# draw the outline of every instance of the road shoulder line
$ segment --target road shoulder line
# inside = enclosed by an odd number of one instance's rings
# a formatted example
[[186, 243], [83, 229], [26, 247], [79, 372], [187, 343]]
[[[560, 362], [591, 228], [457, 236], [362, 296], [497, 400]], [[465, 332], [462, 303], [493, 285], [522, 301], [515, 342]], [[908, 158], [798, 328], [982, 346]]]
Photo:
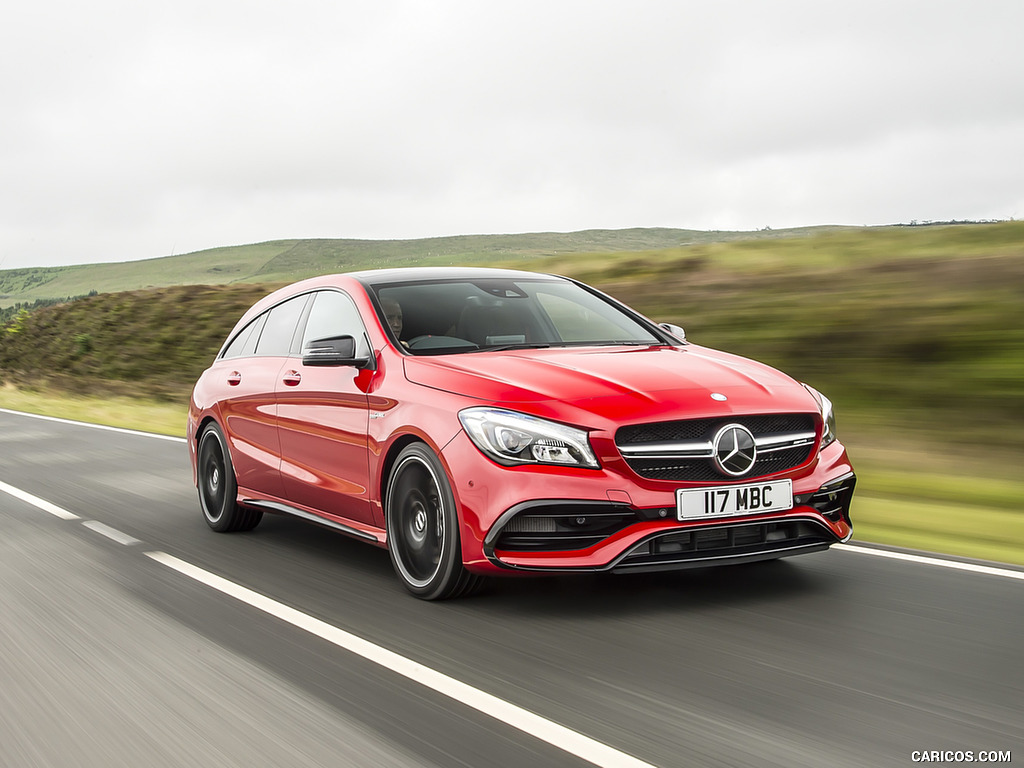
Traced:
[[921, 564], [930, 565], [939, 567], [1007, 578], [1024, 581], [1024, 571], [1020, 571], [1011, 569], [977, 563], [965, 562], [924, 555], [858, 545], [844, 544], [834, 544], [830, 549], [892, 559]]

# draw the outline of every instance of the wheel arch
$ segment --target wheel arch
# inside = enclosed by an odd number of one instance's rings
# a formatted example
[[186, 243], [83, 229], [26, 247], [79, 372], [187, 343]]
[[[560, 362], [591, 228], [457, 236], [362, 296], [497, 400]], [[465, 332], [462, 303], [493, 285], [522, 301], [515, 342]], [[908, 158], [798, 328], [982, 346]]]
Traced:
[[219, 427], [220, 425], [216, 418], [212, 414], [208, 414], [201, 419], [198, 423], [194, 434], [189, 437], [194, 443], [198, 444], [200, 437], [210, 423], [217, 423]]
[[[388, 487], [391, 480], [397, 458], [406, 447], [415, 443], [421, 443], [436, 456], [440, 463], [455, 501], [457, 519], [459, 520], [460, 534], [464, 532], [465, 521], [461, 509], [461, 502], [452, 471], [445, 458], [441, 449], [424, 435], [416, 432], [408, 432], [397, 437], [390, 443], [381, 460], [378, 478], [377, 498], [380, 508], [382, 529], [387, 530], [387, 518], [386, 499]], [[460, 546], [465, 537], [460, 535]]]
[[[387, 511], [385, 507], [385, 499], [397, 457], [407, 446], [416, 443], [421, 443], [439, 455], [435, 447], [421, 436], [413, 433], [407, 433], [396, 438], [389, 446], [381, 462], [379, 478], [378, 497], [381, 509], [382, 520], [386, 522]], [[445, 466], [446, 475], [449, 471]]]
[[204, 417], [198, 420], [196, 427], [193, 433], [186, 436], [189, 443], [190, 453], [193, 458], [192, 467], [193, 483], [198, 488], [199, 481], [198, 468], [198, 448], [201, 437], [210, 424], [216, 424], [221, 430], [224, 435], [227, 449], [230, 457], [230, 442], [223, 428], [217, 418], [212, 413], [207, 413]]

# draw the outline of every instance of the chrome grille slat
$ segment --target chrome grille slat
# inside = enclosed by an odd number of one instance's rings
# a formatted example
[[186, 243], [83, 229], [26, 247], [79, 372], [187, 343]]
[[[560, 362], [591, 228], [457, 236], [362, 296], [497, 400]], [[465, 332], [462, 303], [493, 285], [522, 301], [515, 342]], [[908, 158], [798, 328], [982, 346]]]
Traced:
[[[812, 414], [770, 414], [656, 423], [623, 427], [616, 434], [616, 445], [629, 466], [642, 477], [680, 482], [688, 481], [705, 482], [738, 480], [782, 472], [800, 465], [809, 458], [816, 439], [815, 418]], [[757, 452], [757, 460], [749, 472], [739, 477], [725, 476], [715, 468], [713, 437], [716, 431], [727, 424], [741, 424], [752, 433]]]
[[634, 445], [619, 448], [624, 456], [631, 457], [657, 458], [668, 457], [684, 457], [707, 458], [713, 456], [713, 446], [711, 441], [696, 443], [654, 443], [647, 445]]

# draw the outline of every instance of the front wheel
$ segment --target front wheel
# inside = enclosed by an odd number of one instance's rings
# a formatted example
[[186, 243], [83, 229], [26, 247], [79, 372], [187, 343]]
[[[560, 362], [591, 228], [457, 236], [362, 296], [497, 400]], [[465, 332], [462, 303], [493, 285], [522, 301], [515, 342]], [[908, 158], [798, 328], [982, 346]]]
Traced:
[[226, 441], [218, 425], [211, 423], [201, 434], [197, 450], [197, 478], [200, 503], [204, 517], [209, 527], [218, 532], [246, 531], [254, 528], [262, 519], [262, 511], [241, 506], [237, 502], [237, 484]]
[[455, 499], [440, 461], [432, 451], [421, 443], [414, 443], [403, 449], [397, 458], [388, 485], [385, 503], [388, 548], [395, 571], [407, 590], [419, 598], [430, 600], [445, 599], [467, 594], [478, 586], [481, 577], [471, 574], [463, 568]]

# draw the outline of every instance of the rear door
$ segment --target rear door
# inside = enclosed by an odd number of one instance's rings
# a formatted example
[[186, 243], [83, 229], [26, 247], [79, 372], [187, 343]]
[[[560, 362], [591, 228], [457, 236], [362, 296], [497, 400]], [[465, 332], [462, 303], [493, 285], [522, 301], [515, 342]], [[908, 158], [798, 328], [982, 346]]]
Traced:
[[279, 498], [284, 494], [280, 474], [280, 451], [275, 396], [275, 388], [293, 345], [297, 344], [296, 335], [298, 324], [309, 298], [307, 294], [280, 303], [261, 315], [235, 337], [215, 366], [214, 375], [219, 389], [224, 395], [221, 400], [221, 418], [229, 444], [238, 484], [241, 490]]

